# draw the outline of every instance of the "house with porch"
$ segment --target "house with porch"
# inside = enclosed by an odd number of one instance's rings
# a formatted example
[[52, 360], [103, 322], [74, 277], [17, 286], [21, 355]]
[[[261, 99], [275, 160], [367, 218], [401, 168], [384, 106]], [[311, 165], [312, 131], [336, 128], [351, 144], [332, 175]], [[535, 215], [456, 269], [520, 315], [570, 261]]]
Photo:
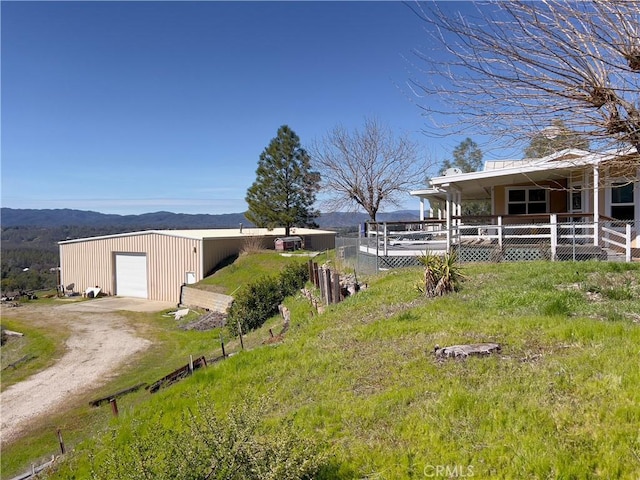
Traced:
[[[440, 245], [444, 251], [456, 250], [463, 260], [511, 260], [545, 258], [553, 260], [593, 258], [628, 261], [640, 258], [640, 164], [637, 150], [633, 148], [625, 151], [596, 153], [573, 149], [567, 149], [539, 159], [488, 161], [482, 171], [466, 173], [451, 169], [444, 175], [430, 179], [428, 188], [409, 192], [420, 199], [420, 223], [416, 230], [423, 232], [423, 249]], [[491, 216], [462, 216], [464, 202], [487, 201], [491, 208]]]

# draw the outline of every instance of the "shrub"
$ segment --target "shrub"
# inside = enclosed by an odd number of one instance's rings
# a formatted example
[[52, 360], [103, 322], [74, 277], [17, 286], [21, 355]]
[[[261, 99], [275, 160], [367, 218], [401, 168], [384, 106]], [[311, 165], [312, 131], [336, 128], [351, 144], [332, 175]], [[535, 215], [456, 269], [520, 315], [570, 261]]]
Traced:
[[266, 412], [266, 400], [262, 398], [237, 405], [225, 416], [218, 415], [212, 405], [200, 402], [195, 413], [184, 413], [181, 424], [187, 428], [173, 430], [163, 425], [162, 418], [156, 418], [151, 422], [136, 422], [118, 432], [114, 430], [110, 436], [105, 436], [100, 444], [96, 446], [90, 456], [92, 478], [106, 480], [126, 478], [131, 479], [217, 479], [234, 480], [269, 479], [290, 480], [314, 478], [327, 461], [326, 454], [322, 453], [319, 445], [313, 438], [303, 437], [291, 421], [283, 421], [273, 428], [265, 429], [263, 419]]
[[247, 255], [260, 252], [264, 250], [263, 240], [262, 237], [256, 236], [249, 236], [244, 239], [242, 247], [239, 255]]
[[274, 315], [278, 312], [278, 306], [284, 298], [281, 291], [280, 284], [277, 277], [270, 276], [266, 276], [246, 285], [237, 292], [228, 314], [228, 325], [233, 333], [237, 335], [237, 322], [241, 324], [243, 332], [259, 328], [268, 318]]
[[447, 293], [458, 290], [460, 282], [464, 277], [460, 271], [460, 266], [458, 262], [457, 257], [454, 253], [446, 253], [442, 256], [427, 252], [423, 256], [419, 257], [419, 261], [425, 267], [423, 282], [417, 286], [419, 291], [430, 297], [441, 296]]
[[277, 276], [268, 276], [262, 277], [251, 283], [246, 285], [237, 292], [228, 314], [228, 325], [233, 336], [238, 334], [237, 327], [238, 321], [242, 327], [243, 333], [261, 327], [267, 319], [278, 313], [278, 306], [286, 296], [293, 294], [303, 287], [308, 279], [308, 269], [306, 264], [291, 263], [286, 265]]
[[284, 295], [286, 296], [295, 294], [299, 290], [304, 287], [305, 283], [309, 280], [309, 273], [308, 264], [304, 263], [291, 263], [286, 265], [279, 275], [281, 287]]

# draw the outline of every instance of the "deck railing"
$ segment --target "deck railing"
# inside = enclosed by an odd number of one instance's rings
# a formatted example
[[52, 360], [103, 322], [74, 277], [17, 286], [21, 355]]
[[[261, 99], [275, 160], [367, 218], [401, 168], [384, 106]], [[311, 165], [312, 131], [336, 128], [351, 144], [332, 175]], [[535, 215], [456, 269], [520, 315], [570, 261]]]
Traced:
[[633, 224], [601, 216], [595, 220], [593, 214], [546, 214], [540, 215], [497, 216], [469, 216], [453, 217], [449, 223], [442, 219], [433, 219], [411, 222], [395, 222], [367, 223], [365, 233], [367, 252], [383, 256], [396, 256], [418, 251], [442, 252], [456, 250], [464, 260], [510, 260], [544, 258], [554, 260], [593, 258], [607, 258], [617, 255], [628, 262], [632, 259]]

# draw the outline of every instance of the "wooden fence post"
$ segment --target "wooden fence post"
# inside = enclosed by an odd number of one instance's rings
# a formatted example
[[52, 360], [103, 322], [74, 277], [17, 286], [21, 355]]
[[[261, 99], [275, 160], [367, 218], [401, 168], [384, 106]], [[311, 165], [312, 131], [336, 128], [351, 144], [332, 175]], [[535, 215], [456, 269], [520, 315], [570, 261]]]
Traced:
[[320, 295], [322, 302], [325, 302], [326, 295], [325, 288], [326, 287], [324, 279], [324, 269], [320, 269], [316, 270], [317, 275], [318, 273], [319, 279], [317, 287], [320, 289]]
[[63, 439], [62, 434], [60, 429], [57, 429], [57, 434], [59, 442], [61, 453], [62, 454], [64, 455], [66, 451]]
[[332, 278], [333, 294], [333, 303], [338, 303], [342, 300], [341, 295], [340, 280], [340, 276], [338, 272], [333, 272]]
[[112, 408], [112, 412], [113, 416], [117, 417], [119, 412], [118, 413], [117, 401], [116, 403], [116, 398], [112, 398], [111, 397], [110, 402]]
[[242, 327], [240, 322], [238, 319], [237, 323], [238, 331], [241, 345], [241, 349], [244, 350], [243, 340], [242, 331]]
[[325, 289], [326, 297], [326, 304], [328, 305], [332, 303], [333, 303], [332, 298], [331, 277], [331, 270], [327, 268], [324, 272]]

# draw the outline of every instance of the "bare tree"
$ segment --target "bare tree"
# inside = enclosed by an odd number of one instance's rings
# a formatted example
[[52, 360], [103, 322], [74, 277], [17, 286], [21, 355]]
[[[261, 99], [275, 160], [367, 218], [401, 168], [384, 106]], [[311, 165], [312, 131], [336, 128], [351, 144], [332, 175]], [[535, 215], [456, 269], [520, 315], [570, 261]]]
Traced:
[[[457, 11], [459, 4], [417, 3], [412, 7], [426, 24], [434, 49], [416, 51], [423, 76], [410, 84], [415, 93], [427, 98], [423, 107], [433, 121], [430, 133], [439, 134], [444, 126], [457, 133], [469, 129], [491, 135], [502, 140], [509, 139], [520, 142], [526, 138], [531, 138], [553, 124], [554, 120], [561, 119], [569, 130], [581, 133], [597, 147], [636, 147], [640, 152], [640, 0], [598, 0], [586, 1], [542, 0], [475, 3], [473, 11]], [[622, 160], [638, 166], [637, 151]]]
[[311, 148], [312, 165], [320, 173], [322, 190], [328, 197], [324, 202], [326, 208], [334, 210], [342, 210], [346, 208], [352, 210], [364, 209], [374, 222], [382, 204], [399, 205], [402, 196], [407, 194], [408, 190], [424, 181], [427, 169], [426, 163], [418, 158], [418, 146], [405, 136], [395, 136], [389, 128], [382, 126], [376, 119], [365, 119], [364, 129], [349, 132], [342, 126], [337, 126]]

